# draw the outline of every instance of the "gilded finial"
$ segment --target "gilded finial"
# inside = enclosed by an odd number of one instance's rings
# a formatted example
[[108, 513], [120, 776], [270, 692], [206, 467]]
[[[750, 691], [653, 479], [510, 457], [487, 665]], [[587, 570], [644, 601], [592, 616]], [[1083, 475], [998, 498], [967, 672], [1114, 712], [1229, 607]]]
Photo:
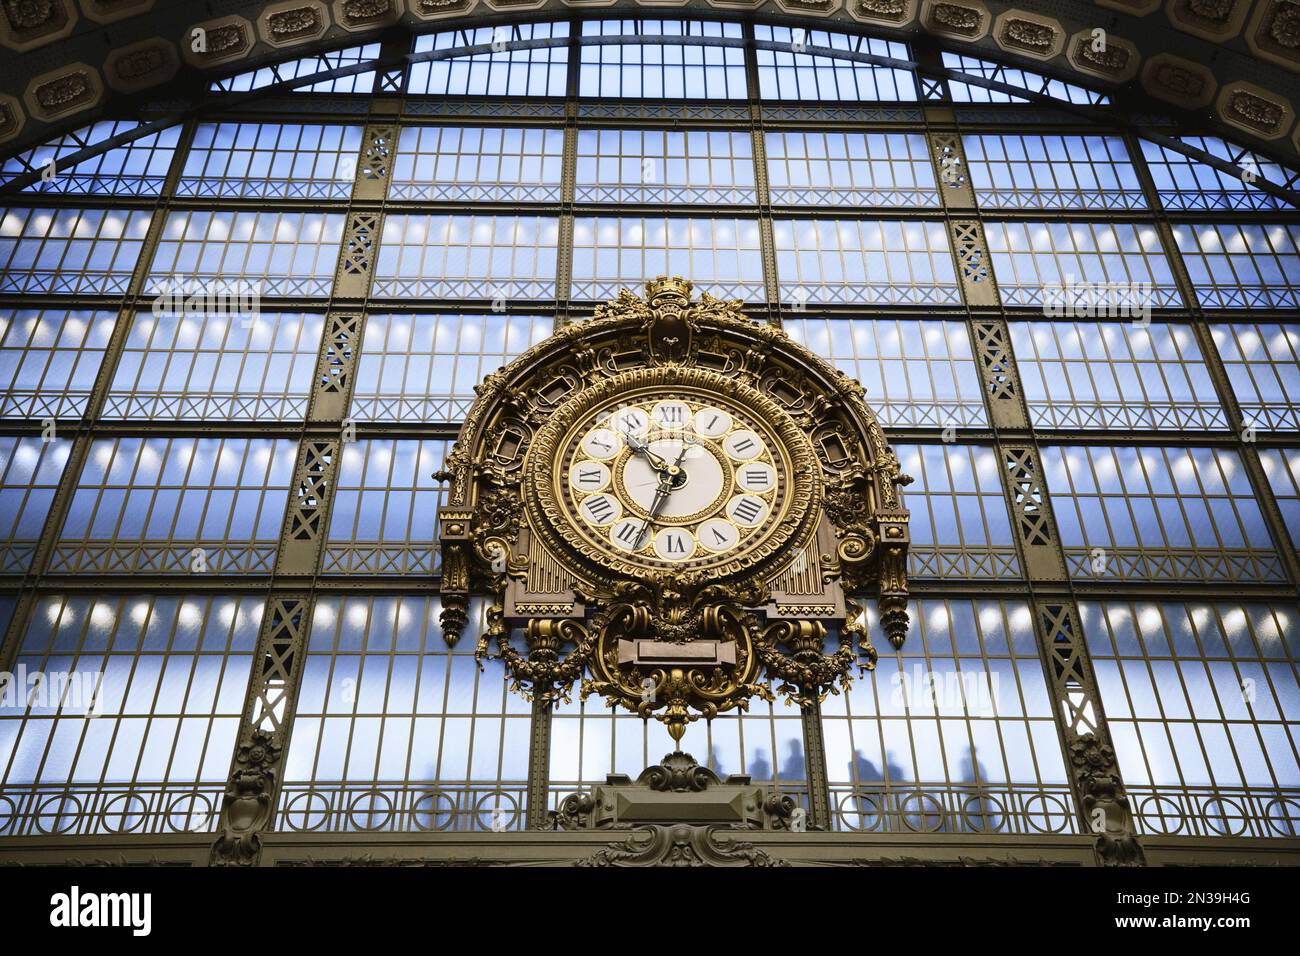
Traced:
[[693, 282], [677, 276], [660, 276], [646, 283], [647, 301], [653, 303], [654, 300], [662, 295], [668, 295], [679, 296], [689, 301], [693, 292]]

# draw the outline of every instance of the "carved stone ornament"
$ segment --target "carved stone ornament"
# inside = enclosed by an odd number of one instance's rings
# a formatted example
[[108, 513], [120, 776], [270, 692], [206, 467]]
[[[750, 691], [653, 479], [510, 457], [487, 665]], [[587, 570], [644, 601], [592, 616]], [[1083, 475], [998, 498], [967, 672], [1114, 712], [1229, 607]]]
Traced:
[[1079, 71], [1115, 82], [1127, 81], [1136, 75], [1142, 59], [1135, 45], [1127, 40], [1109, 33], [1099, 36], [1090, 29], [1084, 29], [1071, 36], [1066, 44], [1067, 57], [1072, 65]]
[[1290, 0], [1275, 4], [1272, 14], [1265, 27], [1268, 36], [1279, 45], [1289, 50], [1300, 49], [1300, 4]]
[[847, 9], [854, 18], [867, 22], [885, 23], [895, 25], [911, 21], [916, 15], [916, 0], [850, 0]]
[[1300, 0], [1266, 0], [1256, 5], [1244, 37], [1252, 52], [1261, 58], [1279, 64], [1294, 71], [1300, 68]]
[[23, 51], [46, 45], [68, 36], [72, 33], [78, 17], [70, 0], [0, 0], [0, 42], [13, 49]]
[[1258, 127], [1263, 132], [1273, 132], [1279, 125], [1284, 113], [1283, 107], [1275, 103], [1245, 91], [1236, 91], [1229, 101], [1229, 108], [1235, 117]]
[[[851, 595], [875, 592], [883, 631], [896, 648], [906, 636], [908, 516], [898, 488], [909, 481], [864, 399], [862, 387], [773, 327], [745, 319], [740, 302], [693, 296], [689, 280], [662, 277], [648, 284], [645, 298], [624, 290], [590, 320], [571, 323], [483, 381], [439, 479], [450, 484], [439, 518], [444, 636], [454, 643], [467, 622], [470, 595], [492, 596], [476, 654], [503, 659], [515, 691], [536, 700], [570, 699], [573, 687], [665, 724], [676, 741], [690, 722], [747, 706], [753, 696], [772, 700], [771, 678], [788, 699], [805, 706], [847, 686], [852, 668], [871, 669], [877, 659]], [[832, 635], [839, 648], [825, 653]]]
[[1237, 34], [1241, 29], [1246, 16], [1252, 5], [1248, 0], [1172, 0], [1167, 8], [1170, 21], [1177, 28], [1190, 34], [1210, 40], [1221, 41]]
[[248, 20], [237, 16], [231, 16], [196, 24], [188, 29], [181, 41], [181, 51], [186, 60], [195, 65], [206, 68], [224, 65], [248, 56], [256, 41], [254, 28]]
[[238, 24], [226, 24], [208, 31], [208, 52], [215, 57], [223, 57], [236, 54], [244, 50], [248, 44], [248, 37]]
[[931, 32], [973, 41], [982, 38], [988, 30], [991, 18], [987, 9], [982, 4], [945, 2], [947, 0], [931, 0], [926, 6], [922, 15], [923, 21]]
[[299, 2], [289, 1], [273, 5], [263, 10], [258, 22], [262, 39], [271, 45], [279, 47], [292, 45], [323, 36], [329, 24], [329, 18], [326, 8], [319, 0], [303, 0]]
[[25, 98], [30, 112], [40, 119], [51, 120], [95, 106], [103, 97], [103, 85], [97, 71], [85, 63], [75, 63], [37, 77], [30, 82]]
[[1236, 81], [1224, 86], [1220, 91], [1216, 101], [1216, 107], [1222, 119], [1227, 123], [1254, 135], [1268, 139], [1274, 139], [1282, 136], [1290, 129], [1294, 116], [1294, 111], [1290, 101], [1254, 84], [1243, 81]]
[[1053, 19], [1012, 9], [1002, 14], [995, 20], [992, 28], [995, 41], [1003, 49], [1041, 59], [1050, 59], [1060, 53], [1063, 47], [1065, 33], [1059, 22]]
[[1145, 89], [1155, 97], [1188, 109], [1195, 109], [1207, 106], [1213, 99], [1218, 85], [1212, 70], [1208, 66], [1161, 52], [1146, 59], [1141, 69], [1141, 80]]
[[92, 90], [87, 73], [83, 71], [66, 74], [35, 88], [35, 93], [38, 103], [49, 112], [58, 112], [85, 99], [91, 94]]
[[400, 4], [395, 0], [336, 0], [334, 7], [335, 20], [346, 29], [353, 30], [365, 29], [394, 22], [401, 14]]
[[25, 122], [25, 116], [18, 102], [11, 97], [0, 95], [0, 142], [4, 142], [16, 136], [22, 128]]
[[129, 54], [116, 58], [115, 74], [125, 80], [135, 80], [161, 69], [167, 64], [165, 48], [156, 45], [143, 47]]
[[4, 0], [0, 4], [0, 8], [11, 27], [17, 31], [28, 30], [35, 30], [45, 27], [66, 15], [63, 3], [56, 0]]
[[1095, 834], [1097, 855], [1104, 865], [1123, 866], [1138, 866], [1144, 863], [1142, 851], [1136, 839], [1130, 805], [1120, 780], [1115, 754], [1111, 747], [1091, 732], [1076, 737], [1070, 745], [1070, 757], [1081, 797], [1086, 825]]
[[745, 866], [768, 867], [789, 865], [750, 843], [734, 838], [733, 831], [711, 827], [680, 825], [652, 825], [638, 829], [625, 841], [614, 843], [598, 851], [589, 858], [575, 863], [581, 867], [638, 867], [647, 866], [692, 867]]
[[841, 0], [777, 0], [778, 6], [791, 13], [800, 14], [827, 15], [839, 9]]
[[221, 832], [214, 844], [212, 857], [214, 865], [251, 865], [256, 859], [261, 847], [260, 832], [268, 827], [273, 810], [272, 801], [275, 782], [275, 768], [279, 762], [281, 745], [273, 733], [255, 729], [240, 745], [236, 753], [236, 764], [223, 799], [221, 813]]
[[1049, 27], [1040, 23], [1014, 17], [1006, 22], [1006, 30], [1004, 37], [1008, 42], [1012, 42], [1025, 49], [1040, 53], [1051, 48], [1056, 33]]
[[81, 5], [87, 17], [95, 22], [105, 24], [131, 17], [147, 12], [154, 7], [156, 0], [82, 0]]
[[408, 7], [416, 15], [421, 18], [430, 19], [442, 18], [460, 13], [466, 12], [474, 6], [476, 0], [410, 0]]
[[269, 15], [266, 20], [271, 33], [276, 40], [293, 39], [313, 34], [319, 30], [321, 23], [319, 11], [311, 7], [300, 7]]
[[174, 47], [168, 42], [160, 38], [153, 38], [112, 51], [105, 60], [105, 72], [109, 85], [120, 92], [134, 92], [167, 80], [174, 76], [180, 66], [180, 59]]
[[393, 10], [393, 0], [344, 0], [342, 7], [344, 15], [350, 22], [363, 22], [379, 20], [389, 15]]

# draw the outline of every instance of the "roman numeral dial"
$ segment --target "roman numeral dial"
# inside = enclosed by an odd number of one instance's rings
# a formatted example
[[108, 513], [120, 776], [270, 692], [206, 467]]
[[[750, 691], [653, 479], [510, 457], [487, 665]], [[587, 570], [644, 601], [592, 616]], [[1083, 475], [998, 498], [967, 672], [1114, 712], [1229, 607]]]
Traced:
[[666, 395], [661, 393], [627, 399], [590, 412], [569, 431], [557, 469], [560, 499], [575, 517], [574, 526], [599, 550], [652, 567], [702, 567], [741, 557], [762, 543], [777, 526], [790, 493], [789, 458], [776, 438], [777, 430], [752, 411], [720, 395], [688, 393]]

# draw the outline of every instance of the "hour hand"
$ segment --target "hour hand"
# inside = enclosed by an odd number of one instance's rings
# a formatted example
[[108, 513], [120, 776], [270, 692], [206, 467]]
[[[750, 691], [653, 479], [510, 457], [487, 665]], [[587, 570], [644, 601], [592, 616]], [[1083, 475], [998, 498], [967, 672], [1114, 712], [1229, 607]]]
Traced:
[[630, 432], [624, 432], [624, 436], [633, 451], [645, 457], [657, 472], [665, 472], [670, 468], [669, 464], [661, 457], [650, 450], [648, 445]]

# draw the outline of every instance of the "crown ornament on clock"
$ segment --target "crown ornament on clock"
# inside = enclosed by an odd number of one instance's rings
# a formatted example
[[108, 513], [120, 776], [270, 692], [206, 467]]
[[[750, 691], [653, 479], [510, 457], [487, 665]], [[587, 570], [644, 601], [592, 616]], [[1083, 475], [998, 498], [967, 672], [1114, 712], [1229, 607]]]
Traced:
[[879, 629], [896, 649], [907, 635], [908, 514], [899, 489], [910, 481], [864, 400], [863, 387], [771, 326], [744, 318], [740, 302], [696, 294], [689, 279], [664, 276], [647, 283], [644, 298], [624, 289], [586, 321], [572, 322], [484, 380], [440, 477], [448, 484], [439, 519], [443, 635], [454, 645], [470, 619], [471, 600], [486, 600], [475, 655], [502, 659], [514, 690], [543, 703], [570, 698], [574, 689], [663, 722], [679, 742], [688, 724], [775, 694], [807, 707], [848, 686], [853, 670], [870, 670], [877, 660], [859, 600], [875, 598]]

